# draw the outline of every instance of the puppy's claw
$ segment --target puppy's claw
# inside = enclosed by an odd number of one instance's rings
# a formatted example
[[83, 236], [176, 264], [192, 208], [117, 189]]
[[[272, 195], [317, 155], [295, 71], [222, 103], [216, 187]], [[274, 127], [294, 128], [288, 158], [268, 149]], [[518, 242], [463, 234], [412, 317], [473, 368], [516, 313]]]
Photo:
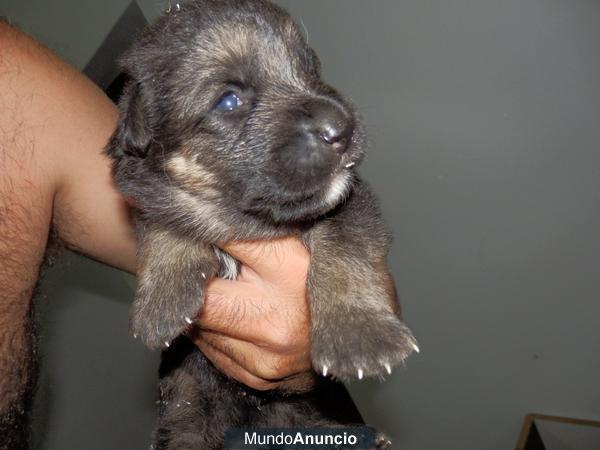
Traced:
[[353, 162], [348, 164], [344, 167], [346, 168], [350, 168], [356, 165], [355, 164], [354, 162]]
[[323, 378], [324, 377], [326, 377], [328, 372], [328, 368], [327, 366], [323, 366], [322, 371]]
[[358, 369], [358, 379], [361, 380], [363, 379], [364, 373], [362, 369]]
[[416, 345], [418, 344], [413, 344], [413, 349], [414, 349], [416, 353], [420, 353], [420, 350], [418, 346]]
[[138, 335], [137, 334], [133, 334], [133, 338], [136, 339], [138, 338]]
[[189, 317], [185, 317], [185, 321], [189, 324], [191, 325], [193, 322]]
[[390, 364], [385, 363], [387, 364], [384, 364], [384, 368], [385, 367], [387, 372], [389, 373], [387, 374], [391, 374], [392, 373], [392, 369], [390, 365]]
[[169, 348], [170, 347], [170, 343], [167, 341], [165, 341], [165, 347]]
[[201, 274], [201, 275], [203, 279], [206, 279], [206, 275], [203, 271]]

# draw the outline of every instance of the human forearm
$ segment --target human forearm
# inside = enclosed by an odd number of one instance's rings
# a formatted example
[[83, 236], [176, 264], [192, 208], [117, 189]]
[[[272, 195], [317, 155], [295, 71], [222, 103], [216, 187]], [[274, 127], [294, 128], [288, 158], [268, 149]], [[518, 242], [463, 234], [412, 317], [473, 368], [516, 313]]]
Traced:
[[24, 183], [29, 180], [15, 180], [4, 176], [0, 183], [0, 413], [24, 395], [30, 380], [30, 367], [32, 363], [29, 357], [33, 330], [29, 320], [32, 293], [37, 279], [46, 243], [50, 213], [48, 205], [38, 204], [35, 209], [30, 210], [22, 205], [35, 203], [40, 193], [36, 192], [35, 196], [29, 196], [26, 188], [19, 193], [9, 191], [10, 195], [5, 195], [10, 187]]
[[[0, 110], [0, 189], [0, 449], [25, 448], [27, 437], [28, 413], [35, 385], [37, 361], [35, 355], [35, 328], [33, 323], [31, 298], [37, 280], [49, 230], [52, 202], [49, 190], [41, 180], [48, 180], [47, 176], [38, 167], [31, 156], [32, 149], [26, 145], [27, 141], [19, 130], [6, 126], [18, 122], [19, 109], [5, 109]], [[5, 75], [0, 77], [0, 92], [7, 80]], [[4, 105], [8, 104], [8, 96], [3, 95]]]
[[33, 322], [31, 297], [37, 281], [50, 227], [56, 179], [52, 166], [45, 161], [45, 142], [38, 142], [37, 135], [42, 132], [45, 124], [31, 120], [30, 105], [35, 104], [40, 91], [31, 89], [30, 78], [33, 74], [28, 69], [25, 59], [33, 57], [19, 35], [6, 25], [0, 24], [0, 276], [0, 449], [25, 448], [28, 435], [28, 414], [36, 380], [35, 327]]

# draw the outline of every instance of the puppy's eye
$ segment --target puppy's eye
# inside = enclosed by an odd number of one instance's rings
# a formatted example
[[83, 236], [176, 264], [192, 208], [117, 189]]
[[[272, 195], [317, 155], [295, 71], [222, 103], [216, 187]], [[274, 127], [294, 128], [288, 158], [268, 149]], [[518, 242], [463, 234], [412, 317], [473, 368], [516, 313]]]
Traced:
[[220, 98], [215, 107], [218, 110], [224, 112], [229, 112], [234, 110], [243, 105], [243, 103], [239, 96], [233, 92], [227, 92]]

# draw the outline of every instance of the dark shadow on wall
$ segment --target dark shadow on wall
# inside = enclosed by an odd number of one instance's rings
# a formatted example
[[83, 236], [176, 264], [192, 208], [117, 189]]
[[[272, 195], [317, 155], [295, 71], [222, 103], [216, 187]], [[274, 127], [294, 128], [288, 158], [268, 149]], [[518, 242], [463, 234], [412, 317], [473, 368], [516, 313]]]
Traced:
[[114, 102], [120, 95], [122, 84], [117, 81], [121, 80], [117, 62], [118, 58], [126, 49], [134, 38], [148, 23], [138, 4], [134, 1], [129, 5], [113, 27], [99, 48], [84, 69], [83, 73], [87, 76], [103, 90], [107, 93]]

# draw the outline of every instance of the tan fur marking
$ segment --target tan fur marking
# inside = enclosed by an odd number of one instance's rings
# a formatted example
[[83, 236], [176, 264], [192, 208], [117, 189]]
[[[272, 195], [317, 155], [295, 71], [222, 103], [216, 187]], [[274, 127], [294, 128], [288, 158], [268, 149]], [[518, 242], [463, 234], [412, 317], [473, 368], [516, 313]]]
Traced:
[[209, 171], [201, 164], [194, 161], [191, 157], [178, 154], [170, 159], [166, 164], [168, 175], [181, 186], [185, 189], [191, 191], [206, 190], [216, 183], [215, 175]]

